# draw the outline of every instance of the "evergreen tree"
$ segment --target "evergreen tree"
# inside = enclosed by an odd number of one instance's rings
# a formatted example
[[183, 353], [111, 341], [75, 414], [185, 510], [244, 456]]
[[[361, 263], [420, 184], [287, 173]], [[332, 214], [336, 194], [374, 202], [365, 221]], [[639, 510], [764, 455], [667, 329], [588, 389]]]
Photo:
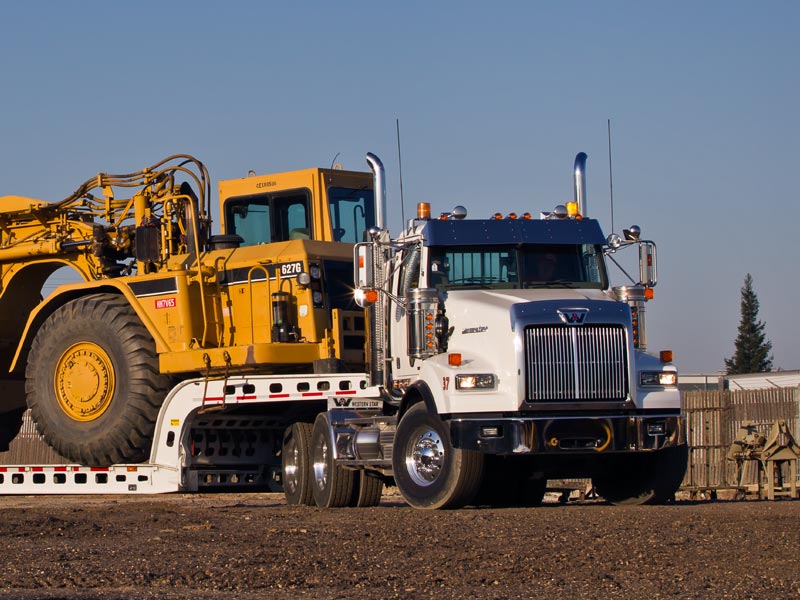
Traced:
[[738, 374], [764, 372], [770, 371], [772, 367], [771, 342], [765, 339], [765, 323], [758, 320], [759, 303], [752, 286], [752, 276], [748, 273], [745, 278], [743, 287], [741, 291], [741, 302], [740, 306], [741, 316], [737, 337], [735, 341], [735, 351], [733, 357], [725, 360], [727, 374]]

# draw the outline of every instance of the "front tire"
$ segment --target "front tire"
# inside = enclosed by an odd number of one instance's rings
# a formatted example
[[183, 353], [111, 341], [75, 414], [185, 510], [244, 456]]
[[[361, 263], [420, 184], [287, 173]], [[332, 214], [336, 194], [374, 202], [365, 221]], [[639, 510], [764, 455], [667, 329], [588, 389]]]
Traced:
[[619, 458], [606, 467], [602, 472], [593, 478], [593, 484], [598, 494], [612, 504], [621, 505], [663, 504], [674, 499], [675, 492], [679, 489], [686, 471], [688, 460], [688, 446], [681, 445], [648, 453], [634, 454]]
[[420, 402], [409, 409], [398, 424], [393, 451], [393, 469], [396, 484], [407, 503], [415, 508], [428, 509], [457, 508], [472, 502], [480, 486], [483, 472], [483, 457], [481, 453], [453, 448], [450, 441], [449, 431], [438, 415], [429, 413], [424, 403]]
[[72, 300], [56, 310], [43, 324], [33, 341], [26, 371], [26, 394], [32, 417], [40, 434], [56, 452], [78, 463], [100, 466], [144, 461], [148, 458], [160, 407], [170, 387], [170, 379], [159, 372], [154, 340], [125, 299], [114, 294], [96, 294]]

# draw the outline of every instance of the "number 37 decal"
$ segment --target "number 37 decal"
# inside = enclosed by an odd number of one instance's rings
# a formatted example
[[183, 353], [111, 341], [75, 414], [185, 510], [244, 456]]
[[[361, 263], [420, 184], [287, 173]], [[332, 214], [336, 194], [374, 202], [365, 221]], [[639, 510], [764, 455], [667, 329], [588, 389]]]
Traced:
[[442, 378], [442, 389], [446, 391], [447, 390], [449, 389], [450, 382], [450, 378], [449, 376], [445, 376], [443, 377]]

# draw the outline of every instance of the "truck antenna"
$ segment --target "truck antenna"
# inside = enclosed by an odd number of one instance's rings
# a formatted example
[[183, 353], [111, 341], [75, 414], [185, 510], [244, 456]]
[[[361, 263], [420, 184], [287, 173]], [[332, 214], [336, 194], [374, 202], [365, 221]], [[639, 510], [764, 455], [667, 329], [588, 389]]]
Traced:
[[336, 160], [341, 153], [342, 152], [337, 152], [332, 160], [330, 169], [333, 170], [336, 164]]
[[405, 228], [404, 204], [403, 185], [401, 152], [400, 137], [399, 118], [396, 118], [397, 143], [398, 151], [399, 174], [400, 186], [401, 212], [401, 229]]
[[611, 211], [611, 232], [614, 233], [614, 207], [613, 184], [612, 164], [611, 141], [611, 132], [610, 117], [607, 122], [608, 126], [608, 144], [609, 166], [610, 199]]

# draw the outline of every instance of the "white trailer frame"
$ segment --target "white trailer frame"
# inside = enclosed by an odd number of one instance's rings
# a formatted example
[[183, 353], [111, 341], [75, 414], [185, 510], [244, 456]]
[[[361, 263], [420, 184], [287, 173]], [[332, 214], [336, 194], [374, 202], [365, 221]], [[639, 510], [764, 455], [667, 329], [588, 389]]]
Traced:
[[225, 456], [223, 468], [213, 469], [213, 456], [208, 469], [198, 468], [192, 448], [194, 426], [220, 432], [249, 427], [259, 418], [240, 412], [230, 415], [224, 410], [234, 407], [257, 407], [266, 403], [321, 402], [323, 406], [349, 404], [354, 398], [380, 400], [380, 387], [368, 385], [367, 375], [361, 373], [279, 376], [242, 376], [216, 380], [196, 379], [183, 381], [170, 391], [160, 410], [149, 462], [137, 464], [123, 464], [101, 467], [73, 464], [49, 465], [0, 465], [0, 495], [75, 494], [152, 494], [197, 492], [203, 487], [253, 487], [250, 478], [261, 453], [270, 449], [251, 447], [248, 455], [244, 457], [228, 451], [224, 441], [218, 441], [217, 448]]

